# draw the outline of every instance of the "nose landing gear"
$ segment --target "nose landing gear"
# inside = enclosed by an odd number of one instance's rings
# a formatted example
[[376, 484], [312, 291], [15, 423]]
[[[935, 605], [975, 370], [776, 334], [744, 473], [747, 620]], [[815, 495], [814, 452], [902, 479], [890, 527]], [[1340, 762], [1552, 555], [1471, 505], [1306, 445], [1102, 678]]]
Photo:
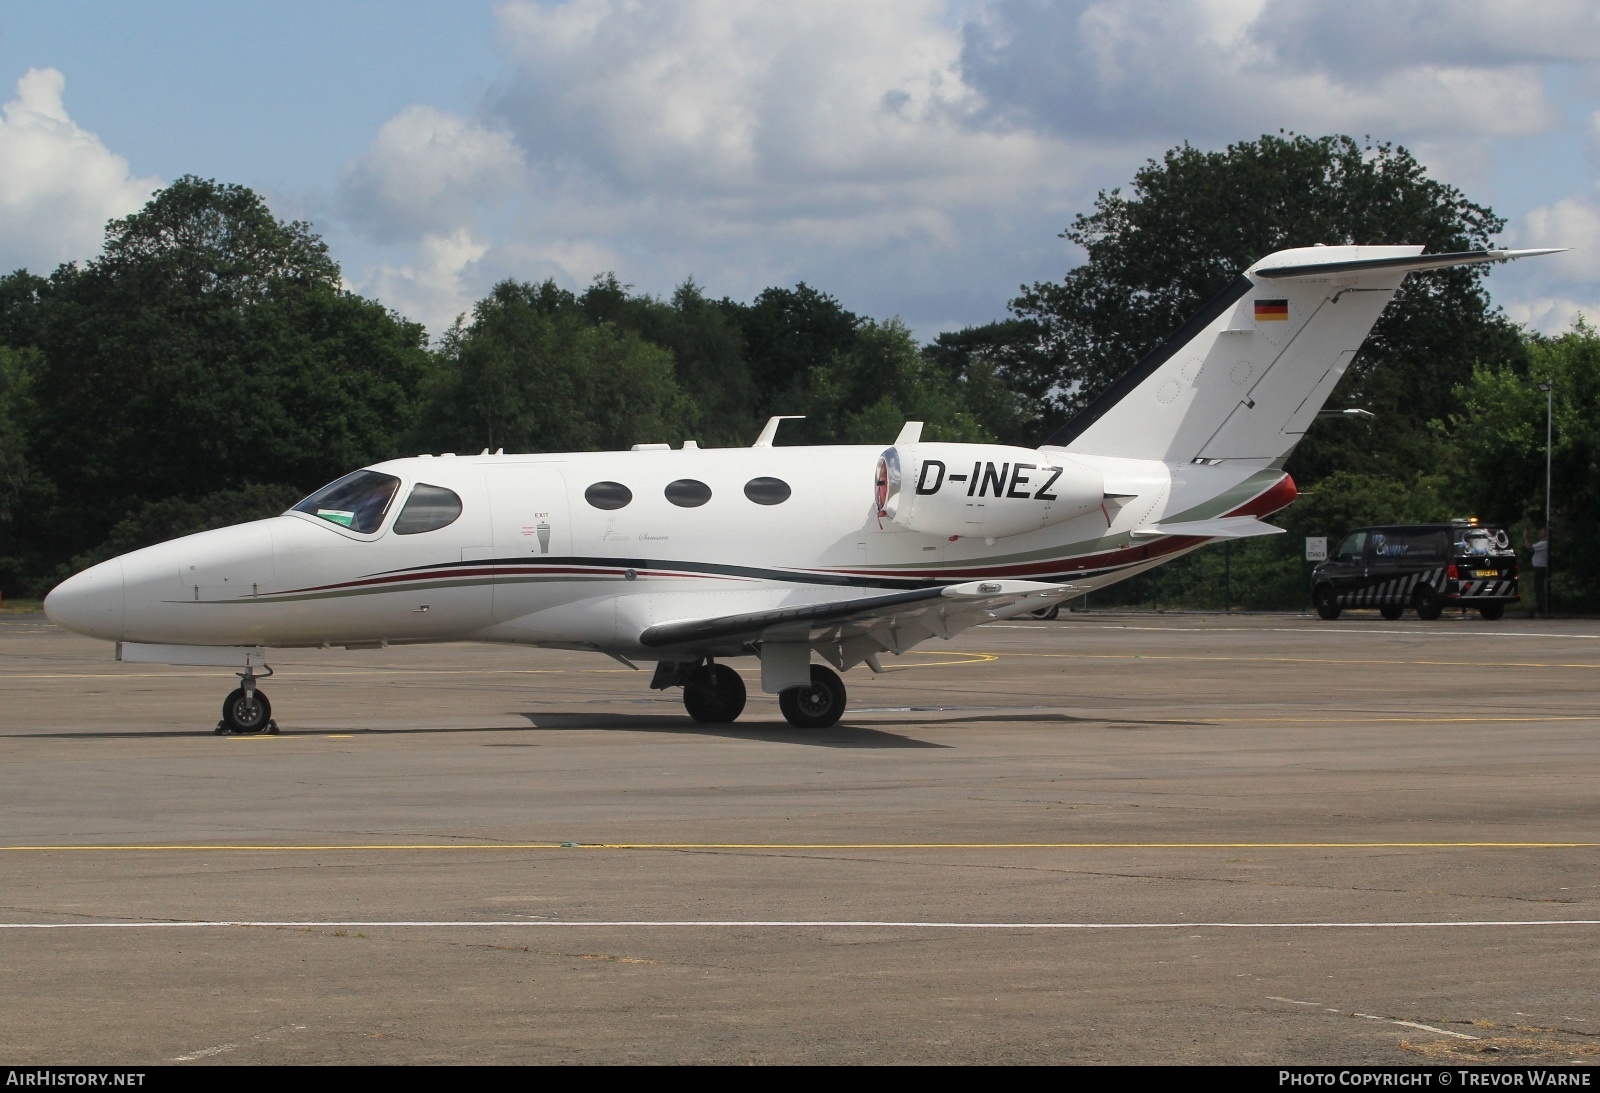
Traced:
[[[271, 706], [265, 694], [256, 688], [256, 676], [251, 668], [238, 674], [242, 685], [230, 693], [223, 703], [222, 716], [215, 729], [216, 734], [254, 735], [259, 734], [277, 735], [280, 729], [271, 718]], [[272, 670], [268, 666], [265, 677], [270, 677]]]

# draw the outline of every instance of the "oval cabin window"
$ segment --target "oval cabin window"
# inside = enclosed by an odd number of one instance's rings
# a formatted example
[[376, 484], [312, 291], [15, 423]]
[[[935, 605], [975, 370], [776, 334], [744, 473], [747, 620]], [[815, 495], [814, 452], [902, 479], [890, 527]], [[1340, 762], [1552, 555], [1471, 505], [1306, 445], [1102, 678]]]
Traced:
[[788, 500], [791, 495], [791, 487], [783, 480], [771, 477], [759, 477], [749, 481], [744, 488], [745, 495], [752, 502], [763, 505], [776, 505]]
[[681, 479], [668, 484], [664, 491], [667, 500], [680, 507], [698, 507], [708, 502], [713, 494], [710, 487], [703, 482], [689, 479]]
[[614, 510], [623, 508], [631, 502], [633, 496], [631, 490], [623, 484], [610, 481], [602, 481], [594, 484], [587, 488], [584, 494], [585, 500], [593, 507], [604, 510]]
[[393, 529], [396, 534], [403, 535], [424, 533], [442, 528], [454, 522], [461, 514], [463, 506], [460, 497], [450, 489], [427, 484], [420, 483], [415, 486], [396, 519]]

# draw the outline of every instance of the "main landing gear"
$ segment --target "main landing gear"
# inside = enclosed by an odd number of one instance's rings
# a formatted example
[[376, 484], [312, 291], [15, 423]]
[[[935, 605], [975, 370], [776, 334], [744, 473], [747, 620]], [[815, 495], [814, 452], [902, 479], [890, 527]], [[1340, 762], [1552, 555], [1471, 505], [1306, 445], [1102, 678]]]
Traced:
[[737, 719], [746, 704], [746, 689], [742, 679], [734, 669], [722, 664], [706, 663], [695, 669], [685, 681], [683, 699], [686, 710], [696, 722], [711, 724], [727, 724]]
[[811, 681], [809, 685], [786, 689], [779, 694], [779, 706], [786, 719], [794, 727], [813, 729], [830, 727], [839, 721], [846, 707], [846, 690], [838, 674], [823, 665], [810, 665]]
[[[257, 689], [255, 671], [249, 669], [238, 674], [242, 685], [230, 693], [223, 703], [222, 716], [215, 729], [216, 734], [254, 735], [259, 734], [277, 735], [280, 729], [271, 718], [271, 706], [265, 694]], [[272, 672], [269, 666], [265, 676], [269, 678]]]
[[[730, 724], [738, 718], [746, 705], [747, 691], [741, 676], [729, 666], [708, 661], [697, 665], [690, 662], [660, 662], [651, 685], [653, 690], [682, 685], [685, 710], [695, 721], [704, 724]], [[839, 721], [846, 707], [846, 689], [838, 674], [823, 665], [810, 665], [810, 684], [786, 689], [779, 694], [779, 707], [788, 722], [798, 728], [813, 729], [830, 727]]]

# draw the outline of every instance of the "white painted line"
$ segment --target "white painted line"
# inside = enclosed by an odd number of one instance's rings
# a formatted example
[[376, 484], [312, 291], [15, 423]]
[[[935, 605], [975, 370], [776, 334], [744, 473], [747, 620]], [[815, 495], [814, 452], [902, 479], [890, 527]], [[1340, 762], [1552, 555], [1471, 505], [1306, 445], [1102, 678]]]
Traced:
[[1481, 1038], [1465, 1034], [1443, 1029], [1419, 1023], [1360, 1013], [1356, 1013], [1354, 1016], [1393, 1024], [1466, 1040], [1476, 1040]]
[[193, 1061], [225, 1053], [236, 1049], [237, 1045], [231, 1043], [203, 1049], [183, 1055], [174, 1057], [172, 1061], [183, 1062]]
[[255, 928], [398, 928], [421, 929], [450, 928], [779, 928], [1014, 930], [1126, 930], [1207, 929], [1399, 929], [1600, 926], [1600, 920], [1365, 921], [1334, 922], [1158, 922], [1136, 923], [1098, 922], [979, 922], [912, 920], [564, 920], [502, 920], [201, 920], [45, 923], [0, 923], [0, 930]]

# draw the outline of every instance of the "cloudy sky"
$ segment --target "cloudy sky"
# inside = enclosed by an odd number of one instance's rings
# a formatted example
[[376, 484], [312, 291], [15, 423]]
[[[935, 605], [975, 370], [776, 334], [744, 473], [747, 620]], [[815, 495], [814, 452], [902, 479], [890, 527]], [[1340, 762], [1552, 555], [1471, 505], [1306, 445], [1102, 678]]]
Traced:
[[1600, 310], [1600, 7], [1590, 0], [967, 0], [793, 0], [510, 0], [500, 3], [424, 0], [99, 3], [0, 6], [0, 268], [42, 271], [98, 253], [105, 220], [137, 209], [153, 190], [185, 173], [249, 185], [282, 216], [313, 221], [353, 287], [438, 331], [501, 278], [554, 279], [576, 289], [608, 270], [639, 290], [663, 295], [691, 275], [712, 295], [748, 299], [764, 287], [806, 281], [870, 317], [902, 316], [922, 336], [998, 318], [1020, 283], [1057, 278], [1079, 259], [1056, 234], [1104, 188], [1126, 183], [1144, 161], [1185, 140], [1208, 150], [1277, 130], [1365, 135], [1406, 144], [1441, 178], [1508, 218], [1503, 246], [1572, 246], [1574, 253], [1496, 270], [1490, 288], [1511, 317], [1550, 332]]

